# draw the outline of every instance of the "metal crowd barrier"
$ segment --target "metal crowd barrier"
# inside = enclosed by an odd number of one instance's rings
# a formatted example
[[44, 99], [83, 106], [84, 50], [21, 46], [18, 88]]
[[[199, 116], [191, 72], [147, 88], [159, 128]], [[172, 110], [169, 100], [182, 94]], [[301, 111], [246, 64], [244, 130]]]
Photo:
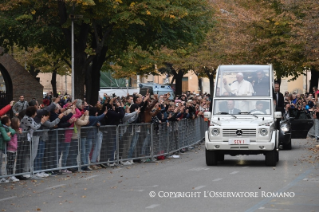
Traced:
[[18, 134], [18, 148], [16, 153], [4, 151], [3, 157], [0, 169], [0, 178], [5, 177], [28, 174], [32, 176], [38, 172], [42, 172], [60, 170], [71, 168], [75, 168], [80, 171], [84, 168], [90, 165], [101, 164], [118, 164], [126, 160], [143, 159], [153, 159], [159, 156], [165, 156], [196, 144], [203, 140], [208, 126], [202, 117], [194, 119], [186, 119], [174, 122], [155, 124], [136, 124], [112, 126], [88, 127], [81, 127], [81, 129], [68, 128], [49, 130], [41, 130], [35, 131], [31, 141], [28, 141], [28, 137], [27, 133]]

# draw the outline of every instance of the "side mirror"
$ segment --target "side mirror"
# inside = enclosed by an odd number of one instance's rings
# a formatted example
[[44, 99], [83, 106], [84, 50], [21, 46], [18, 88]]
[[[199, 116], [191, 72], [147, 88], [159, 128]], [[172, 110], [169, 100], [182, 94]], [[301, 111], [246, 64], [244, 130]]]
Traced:
[[204, 119], [206, 119], [210, 120], [211, 116], [211, 112], [204, 112]]
[[275, 117], [276, 119], [281, 118], [282, 118], [282, 112], [276, 111], [275, 113]]

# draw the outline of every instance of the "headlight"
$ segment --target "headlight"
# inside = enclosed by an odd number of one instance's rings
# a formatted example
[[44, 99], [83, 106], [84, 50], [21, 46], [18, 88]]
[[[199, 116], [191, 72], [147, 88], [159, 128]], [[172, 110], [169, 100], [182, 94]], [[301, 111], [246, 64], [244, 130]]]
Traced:
[[214, 136], [218, 136], [220, 132], [221, 131], [217, 128], [213, 128], [211, 132], [212, 135]]
[[260, 128], [260, 133], [262, 136], [266, 136], [268, 134], [268, 130], [266, 128], [262, 128], [261, 130]]
[[281, 131], [286, 132], [290, 131], [289, 130], [289, 129], [287, 124], [282, 124], [280, 127]]

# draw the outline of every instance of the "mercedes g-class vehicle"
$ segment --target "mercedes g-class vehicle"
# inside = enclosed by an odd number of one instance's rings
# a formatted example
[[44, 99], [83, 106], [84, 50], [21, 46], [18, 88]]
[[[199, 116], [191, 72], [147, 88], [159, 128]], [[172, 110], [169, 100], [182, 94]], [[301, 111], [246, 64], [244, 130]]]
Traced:
[[282, 113], [275, 110], [276, 98], [273, 92], [273, 72], [272, 65], [220, 65], [217, 70], [214, 93], [211, 112], [205, 112], [204, 117], [209, 119], [210, 125], [205, 134], [206, 162], [207, 166], [215, 166], [219, 162], [224, 161], [224, 155], [227, 154], [233, 156], [239, 155], [264, 154], [266, 165], [271, 166], [275, 166], [279, 159], [279, 150], [278, 146], [279, 140], [278, 119], [282, 118]]

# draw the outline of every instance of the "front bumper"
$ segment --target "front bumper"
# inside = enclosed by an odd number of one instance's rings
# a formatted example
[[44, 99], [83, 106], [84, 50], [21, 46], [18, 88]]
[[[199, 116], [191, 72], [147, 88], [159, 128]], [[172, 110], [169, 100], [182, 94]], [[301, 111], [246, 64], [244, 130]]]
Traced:
[[228, 142], [212, 141], [209, 140], [208, 135], [208, 131], [206, 131], [205, 134], [205, 146], [207, 150], [228, 150], [233, 151], [231, 150], [238, 151], [252, 150], [255, 151], [269, 151], [274, 150], [274, 149], [276, 145], [276, 135], [275, 131], [272, 135], [272, 138], [270, 142], [250, 142], [250, 144], [244, 145], [232, 144], [228, 144]]

